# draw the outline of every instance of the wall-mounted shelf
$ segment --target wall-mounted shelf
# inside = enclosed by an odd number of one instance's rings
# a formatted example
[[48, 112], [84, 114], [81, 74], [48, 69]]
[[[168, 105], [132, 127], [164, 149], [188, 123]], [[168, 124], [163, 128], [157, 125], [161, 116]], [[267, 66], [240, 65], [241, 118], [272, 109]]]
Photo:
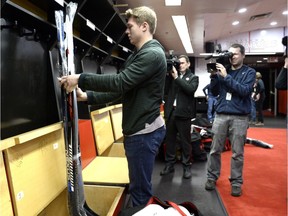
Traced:
[[[76, 53], [80, 53], [82, 59], [86, 56], [95, 53], [102, 58], [100, 63], [104, 64], [107, 62], [106, 58], [115, 58], [115, 61], [119, 61], [123, 63], [127, 57], [127, 53], [131, 54], [133, 47], [127, 38], [122, 36], [125, 34], [126, 26], [125, 20], [113, 6], [113, 3], [109, 0], [96, 1], [94, 0], [75, 0], [78, 4], [77, 14], [74, 19], [73, 27], [75, 50]], [[64, 5], [63, 6], [52, 0], [9, 0], [2, 3], [1, 14], [1, 18], [7, 19], [7, 22], [14, 23], [19, 27], [23, 27], [37, 34], [35, 38], [40, 40], [40, 37], [46, 40], [52, 41], [51, 45], [55, 45], [57, 32], [55, 24], [54, 10], [63, 10], [67, 2], [64, 1]]]

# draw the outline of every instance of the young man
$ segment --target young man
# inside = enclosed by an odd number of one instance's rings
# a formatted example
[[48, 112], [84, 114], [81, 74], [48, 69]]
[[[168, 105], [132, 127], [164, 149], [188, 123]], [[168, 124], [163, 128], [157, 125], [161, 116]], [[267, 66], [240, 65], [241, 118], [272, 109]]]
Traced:
[[131, 43], [136, 47], [136, 51], [128, 58], [119, 74], [114, 75], [80, 74], [68, 76], [60, 78], [61, 83], [68, 91], [72, 91], [77, 85], [83, 90], [77, 89], [77, 96], [79, 101], [88, 101], [89, 104], [97, 104], [109, 102], [122, 97], [123, 107], [123, 120], [122, 125], [124, 137], [124, 146], [128, 162], [130, 183], [129, 189], [132, 199], [133, 206], [145, 205], [152, 195], [152, 189], [151, 180], [155, 157], [158, 152], [158, 149], [164, 138], [165, 134], [164, 120], [160, 115], [160, 104], [162, 103], [167, 65], [164, 49], [160, 43], [152, 38], [156, 28], [157, 18], [155, 12], [151, 9], [145, 6], [127, 10], [126, 15], [128, 19], [126, 32]]
[[174, 65], [167, 80], [169, 86], [168, 91], [167, 99], [164, 105], [164, 115], [166, 122], [167, 129], [166, 138], [166, 146], [165, 159], [166, 163], [165, 168], [161, 171], [160, 175], [166, 175], [174, 171], [174, 165], [176, 161], [176, 142], [177, 134], [179, 134], [181, 144], [182, 156], [181, 158], [183, 167], [183, 177], [187, 179], [191, 178], [191, 164], [190, 160], [191, 156], [191, 119], [196, 117], [196, 115], [194, 94], [197, 89], [199, 82], [198, 76], [194, 75], [189, 68], [190, 64], [189, 58], [185, 55], [178, 56], [180, 62], [179, 71], [179, 75]]
[[212, 128], [213, 138], [207, 169], [207, 181], [205, 185], [205, 190], [214, 190], [217, 181], [220, 175], [221, 165], [221, 154], [223, 150], [226, 138], [228, 137], [231, 143], [232, 151], [230, 180], [231, 184], [231, 196], [240, 196], [242, 193], [243, 175], [242, 177], [244, 157], [244, 146], [246, 139], [248, 124], [248, 116], [251, 110], [251, 94], [256, 75], [255, 70], [243, 64], [243, 61], [245, 57], [245, 48], [239, 44], [233, 44], [228, 51], [233, 53], [233, 56], [230, 60], [231, 64], [231, 68], [227, 70], [225, 68], [222, 64], [217, 63], [216, 66], [218, 71], [211, 74], [211, 90], [214, 95], [219, 95], [216, 107], [216, 114]]

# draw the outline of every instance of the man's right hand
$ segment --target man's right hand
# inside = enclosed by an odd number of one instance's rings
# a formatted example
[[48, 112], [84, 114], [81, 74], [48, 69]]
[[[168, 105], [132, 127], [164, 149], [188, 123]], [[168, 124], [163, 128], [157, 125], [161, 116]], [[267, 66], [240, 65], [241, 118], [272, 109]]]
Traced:
[[171, 72], [170, 72], [172, 77], [173, 77], [174, 80], [178, 78], [178, 73], [175, 67], [173, 65]]

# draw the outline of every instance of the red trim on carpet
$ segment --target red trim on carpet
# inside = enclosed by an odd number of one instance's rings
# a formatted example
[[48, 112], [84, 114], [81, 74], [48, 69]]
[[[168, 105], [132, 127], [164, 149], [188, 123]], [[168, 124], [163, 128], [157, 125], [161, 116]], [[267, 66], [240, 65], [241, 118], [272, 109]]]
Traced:
[[228, 179], [230, 175], [230, 167], [231, 151], [224, 152], [222, 155], [222, 164], [221, 175], [217, 183], [217, 187], [229, 216], [261, 216], [265, 215], [274, 216], [287, 216], [287, 129], [249, 128], [247, 136], [248, 137], [260, 140], [274, 145], [274, 149], [266, 149], [247, 144], [245, 145], [244, 162], [244, 169], [243, 173], [244, 183], [242, 187], [242, 197], [234, 197], [230, 195], [231, 191], [230, 183]]

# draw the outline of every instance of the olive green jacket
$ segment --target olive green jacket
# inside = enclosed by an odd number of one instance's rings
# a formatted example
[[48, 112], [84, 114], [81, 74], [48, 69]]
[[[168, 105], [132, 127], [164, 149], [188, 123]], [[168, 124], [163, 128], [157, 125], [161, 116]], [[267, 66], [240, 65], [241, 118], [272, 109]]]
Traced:
[[105, 75], [82, 73], [80, 76], [78, 85], [82, 90], [87, 91], [88, 101], [89, 104], [100, 104], [107, 103], [122, 97], [123, 109], [123, 117], [122, 126], [124, 135], [131, 135], [145, 128], [146, 123], [151, 124], [160, 114], [160, 104], [162, 104], [167, 67], [165, 54], [162, 45], [157, 40], [153, 39], [144, 44], [140, 49], [129, 56], [119, 74], [109, 74]]

